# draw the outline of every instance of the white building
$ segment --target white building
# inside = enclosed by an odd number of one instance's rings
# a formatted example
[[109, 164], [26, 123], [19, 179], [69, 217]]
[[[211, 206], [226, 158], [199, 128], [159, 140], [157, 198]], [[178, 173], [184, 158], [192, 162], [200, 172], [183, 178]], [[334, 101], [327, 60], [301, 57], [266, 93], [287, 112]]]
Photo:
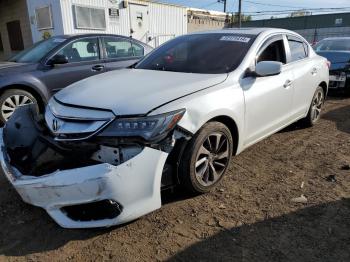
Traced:
[[187, 33], [187, 7], [161, 3], [149, 0], [31, 0], [0, 0], [0, 60], [8, 57], [14, 53], [21, 50], [42, 39], [54, 35], [92, 33], [109, 33], [130, 36], [153, 46], [157, 46], [174, 37], [180, 35]]

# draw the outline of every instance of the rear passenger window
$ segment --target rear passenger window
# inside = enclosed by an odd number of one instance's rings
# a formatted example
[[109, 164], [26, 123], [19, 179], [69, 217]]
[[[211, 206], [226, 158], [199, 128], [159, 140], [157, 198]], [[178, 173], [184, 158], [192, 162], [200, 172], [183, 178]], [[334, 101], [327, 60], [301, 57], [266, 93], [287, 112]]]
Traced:
[[103, 37], [104, 41], [105, 51], [108, 59], [109, 58], [121, 58], [138, 57], [143, 56], [144, 51], [142, 46], [138, 45], [127, 39], [111, 37]]
[[288, 42], [290, 47], [291, 57], [291, 61], [289, 62], [292, 62], [300, 60], [306, 58], [308, 55], [307, 45], [304, 42], [296, 40], [296, 39], [288, 37]]

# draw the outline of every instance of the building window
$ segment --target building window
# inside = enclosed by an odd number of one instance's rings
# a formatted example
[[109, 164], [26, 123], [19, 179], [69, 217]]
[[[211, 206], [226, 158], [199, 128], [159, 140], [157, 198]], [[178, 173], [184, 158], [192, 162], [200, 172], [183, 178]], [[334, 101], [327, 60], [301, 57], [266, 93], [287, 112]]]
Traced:
[[37, 8], [35, 11], [36, 15], [37, 27], [38, 30], [51, 29], [53, 28], [52, 16], [51, 7], [49, 6], [44, 6], [46, 7]]
[[74, 5], [73, 7], [75, 18], [75, 24], [76, 28], [81, 29], [86, 29], [105, 30], [106, 28], [105, 9], [97, 8], [82, 6]]
[[24, 49], [24, 47], [21, 29], [19, 20], [15, 20], [7, 23], [7, 28], [10, 45], [11, 50], [14, 51], [19, 51]]
[[0, 52], [3, 52], [4, 51], [3, 44], [1, 36], [1, 33], [0, 36]]

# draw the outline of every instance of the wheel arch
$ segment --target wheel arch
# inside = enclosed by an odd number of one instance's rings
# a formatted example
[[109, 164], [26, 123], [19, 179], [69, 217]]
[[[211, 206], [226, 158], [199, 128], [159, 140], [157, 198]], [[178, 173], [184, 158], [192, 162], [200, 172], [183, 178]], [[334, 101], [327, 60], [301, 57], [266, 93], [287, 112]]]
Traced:
[[36, 100], [38, 101], [38, 105], [41, 112], [44, 110], [45, 106], [46, 99], [44, 97], [38, 90], [34, 88], [29, 85], [23, 84], [13, 84], [9, 85], [1, 87], [0, 92], [0, 96], [6, 91], [8, 90], [19, 89], [26, 91], [33, 95]]
[[237, 153], [238, 146], [239, 142], [239, 132], [238, 127], [235, 121], [235, 120], [228, 116], [222, 115], [221, 116], [217, 116], [213, 118], [206, 122], [215, 122], [213, 121], [219, 122], [227, 126], [231, 133], [234, 144], [233, 145], [233, 155], [236, 155]]
[[321, 86], [324, 92], [324, 95], [327, 96], [328, 90], [328, 86], [326, 82], [324, 81], [323, 81], [319, 84], [320, 88]]

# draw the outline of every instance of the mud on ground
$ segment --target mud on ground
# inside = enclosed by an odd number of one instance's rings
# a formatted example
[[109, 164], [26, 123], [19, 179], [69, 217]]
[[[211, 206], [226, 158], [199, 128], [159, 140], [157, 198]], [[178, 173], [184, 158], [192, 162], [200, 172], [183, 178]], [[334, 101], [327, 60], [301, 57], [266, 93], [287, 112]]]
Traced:
[[[216, 191], [206, 195], [191, 197], [181, 192], [163, 194], [164, 207], [127, 225], [105, 229], [83, 230], [69, 230], [60, 228], [41, 209], [24, 204], [7, 182], [4, 176], [0, 175], [0, 261], [100, 261], [104, 260], [123, 261], [304, 261], [350, 261], [350, 170], [347, 170], [350, 163], [350, 99], [332, 98], [327, 101], [322, 119], [314, 128], [304, 129], [295, 124], [252, 147], [233, 159], [228, 173]], [[303, 195], [307, 198], [307, 203], [293, 203], [291, 199]]]

